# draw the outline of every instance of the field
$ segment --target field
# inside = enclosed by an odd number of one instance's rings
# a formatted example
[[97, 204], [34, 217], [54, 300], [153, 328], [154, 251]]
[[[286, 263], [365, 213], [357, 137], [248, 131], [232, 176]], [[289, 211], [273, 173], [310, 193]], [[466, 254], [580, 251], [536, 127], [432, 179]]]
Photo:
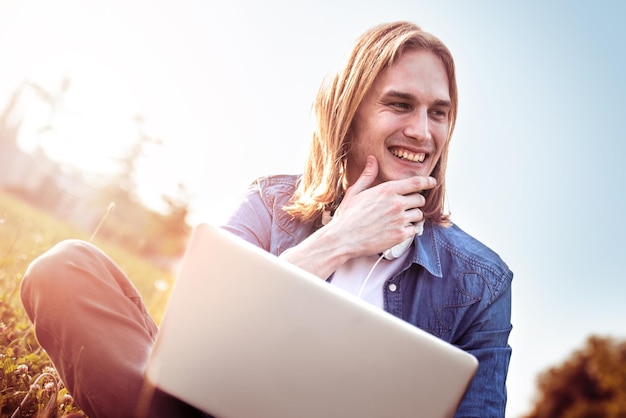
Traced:
[[[90, 234], [76, 230], [19, 200], [0, 192], [0, 417], [52, 417], [70, 414], [83, 415], [58, 379], [52, 364], [46, 354], [37, 343], [31, 324], [23, 309], [19, 296], [21, 279], [28, 265], [32, 260], [59, 241], [70, 238], [88, 239]], [[133, 280], [141, 294], [148, 309], [158, 323], [161, 319], [173, 278], [172, 273], [158, 268], [149, 263], [134, 256], [123, 249], [100, 242], [95, 238], [94, 242], [112, 257]], [[67, 289], [67, 298], [72, 297], [72, 289]]]

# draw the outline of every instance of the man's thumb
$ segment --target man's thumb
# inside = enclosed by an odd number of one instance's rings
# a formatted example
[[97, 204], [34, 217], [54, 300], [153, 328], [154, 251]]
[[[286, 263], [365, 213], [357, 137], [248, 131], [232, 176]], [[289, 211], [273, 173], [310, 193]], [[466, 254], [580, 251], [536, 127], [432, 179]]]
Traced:
[[378, 172], [378, 163], [376, 157], [372, 155], [368, 155], [365, 166], [361, 174], [355, 183], [351, 187], [354, 193], [358, 193], [370, 187], [374, 182], [377, 176]]

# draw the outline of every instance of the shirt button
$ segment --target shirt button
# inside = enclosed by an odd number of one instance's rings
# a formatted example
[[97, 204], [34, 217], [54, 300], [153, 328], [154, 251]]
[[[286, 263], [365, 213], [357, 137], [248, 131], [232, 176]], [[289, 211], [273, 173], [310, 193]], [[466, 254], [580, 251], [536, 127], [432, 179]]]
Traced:
[[393, 283], [391, 283], [388, 287], [389, 291], [394, 292], [397, 290], [397, 285]]

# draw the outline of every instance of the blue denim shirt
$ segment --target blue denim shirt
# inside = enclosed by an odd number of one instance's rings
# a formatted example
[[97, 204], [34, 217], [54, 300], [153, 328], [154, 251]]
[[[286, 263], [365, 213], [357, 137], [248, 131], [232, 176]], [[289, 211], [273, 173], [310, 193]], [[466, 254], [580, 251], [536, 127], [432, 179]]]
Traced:
[[[506, 380], [511, 351], [508, 340], [511, 329], [511, 283], [513, 274], [498, 255], [454, 225], [446, 227], [426, 222], [423, 235], [415, 237], [415, 244], [400, 273], [389, 278], [384, 288], [384, 305], [386, 311], [474, 355], [479, 361], [479, 368], [458, 409], [456, 417], [504, 417], [507, 397]], [[297, 221], [282, 210], [294, 193], [298, 176], [279, 175], [256, 179], [238, 208], [223, 227], [228, 230], [273, 254], [278, 255], [299, 243], [311, 234], [319, 225]]]

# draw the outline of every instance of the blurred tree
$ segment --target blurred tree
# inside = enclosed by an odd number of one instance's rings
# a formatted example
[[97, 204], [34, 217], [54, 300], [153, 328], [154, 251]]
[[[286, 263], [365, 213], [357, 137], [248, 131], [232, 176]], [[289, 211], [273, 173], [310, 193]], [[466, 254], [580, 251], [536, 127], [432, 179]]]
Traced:
[[17, 114], [17, 107], [20, 96], [25, 85], [20, 85], [12, 94], [4, 109], [0, 114], [0, 146], [6, 146], [17, 147], [17, 140], [22, 121], [21, 118]]
[[[144, 157], [149, 146], [159, 145], [163, 142], [146, 132], [143, 116], [137, 115], [133, 117], [137, 130], [137, 136], [125, 153], [117, 159], [118, 167], [117, 173], [98, 187], [97, 197], [88, 205], [103, 214], [91, 231], [91, 239], [99, 238], [109, 240], [122, 245], [131, 251], [166, 265], [182, 254], [190, 229], [186, 221], [189, 210], [190, 197], [183, 184], [179, 185], [177, 192], [171, 196], [161, 196], [167, 207], [164, 213], [155, 212], [146, 207], [138, 197], [136, 179], [136, 174], [140, 160]], [[10, 170], [11, 152], [18, 151], [17, 140], [22, 120], [18, 107], [22, 96], [28, 91], [47, 107], [49, 112], [37, 132], [38, 139], [37, 152], [42, 152], [41, 145], [42, 136], [54, 131], [56, 117], [69, 111], [65, 107], [65, 99], [71, 85], [70, 79], [66, 75], [56, 89], [48, 89], [37, 83], [26, 80], [13, 93], [0, 113], [0, 187], [3, 187], [2, 179], [8, 177], [4, 170]], [[54, 176], [59, 173], [55, 171], [46, 177], [41, 186], [42, 193], [36, 193], [31, 201], [41, 207], [54, 207], [44, 197], [49, 195], [61, 199], [60, 194], [64, 192], [58, 188]]]
[[583, 349], [575, 351], [562, 365], [551, 368], [540, 375], [538, 381], [539, 396], [532, 412], [525, 418], [626, 418], [626, 341], [619, 342], [612, 338], [605, 337], [591, 336]]
[[39, 84], [26, 80], [24, 85], [31, 88], [43, 102], [49, 106], [49, 114], [48, 119], [44, 125], [39, 129], [38, 133], [41, 135], [54, 130], [53, 126], [57, 115], [66, 110], [64, 107], [65, 98], [72, 82], [66, 74], [62, 80], [57, 90], [53, 92], [47, 90]]
[[165, 214], [153, 213], [152, 224], [150, 230], [150, 235], [154, 238], [150, 241], [157, 245], [157, 248], [151, 248], [152, 252], [167, 257], [179, 257], [184, 252], [188, 237], [191, 229], [187, 222], [187, 216], [189, 212], [189, 207], [190, 195], [183, 183], [179, 183], [176, 195], [163, 195], [161, 199], [166, 203], [167, 207]]
[[120, 169], [119, 174], [112, 180], [133, 199], [136, 195], [136, 187], [135, 176], [139, 160], [145, 155], [147, 146], [154, 144], [160, 146], [163, 141], [147, 134], [144, 127], [144, 117], [140, 115], [135, 115], [134, 120], [137, 127], [137, 135], [136, 139], [127, 152], [117, 159]]
[[98, 198], [98, 205], [104, 208], [113, 203], [116, 210], [107, 212], [108, 220], [102, 223], [99, 234], [104, 238], [118, 242], [134, 252], [143, 252], [144, 248], [149, 241], [147, 234], [151, 217], [151, 213], [139, 200], [137, 196], [137, 187], [135, 178], [138, 162], [145, 154], [147, 145], [154, 143], [159, 144], [161, 141], [146, 134], [143, 124], [144, 118], [138, 114], [134, 118], [137, 128], [138, 135], [127, 151], [116, 160], [120, 169], [102, 189]]
[[144, 118], [138, 114], [134, 119], [138, 129], [136, 139], [127, 152], [117, 159], [120, 168], [118, 172], [103, 189], [98, 200], [100, 206], [105, 207], [114, 202], [115, 211], [107, 211], [108, 220], [101, 223], [100, 230], [98, 234], [104, 238], [120, 243], [130, 250], [156, 261], [160, 260], [167, 264], [169, 258], [179, 256], [184, 249], [189, 230], [186, 220], [189, 209], [189, 196], [183, 185], [179, 185], [177, 194], [173, 196], [161, 196], [167, 207], [165, 214], [158, 213], [149, 209], [139, 200], [135, 178], [139, 160], [145, 155], [147, 146], [155, 144], [160, 145], [162, 141], [147, 134], [144, 128]]
[[51, 93], [40, 85], [31, 81], [27, 80], [21, 83], [14, 91], [8, 101], [6, 106], [0, 114], [0, 143], [8, 143], [17, 144], [18, 133], [22, 123], [22, 117], [18, 113], [18, 105], [23, 94], [28, 90], [34, 91], [38, 98], [49, 106], [50, 112], [47, 120], [37, 133], [41, 134], [53, 130], [53, 123], [55, 116], [62, 108], [65, 96], [71, 84], [69, 78], [65, 76], [56, 92]]

